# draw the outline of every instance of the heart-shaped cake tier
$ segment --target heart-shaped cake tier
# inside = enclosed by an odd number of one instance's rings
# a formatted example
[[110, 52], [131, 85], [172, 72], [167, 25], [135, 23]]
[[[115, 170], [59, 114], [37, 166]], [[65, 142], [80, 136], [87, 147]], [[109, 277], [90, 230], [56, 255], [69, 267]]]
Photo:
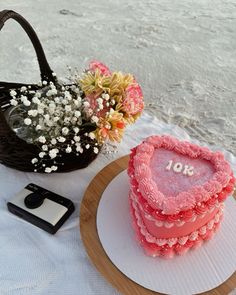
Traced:
[[152, 136], [143, 141], [143, 143], [133, 149], [132, 164], [133, 170], [133, 174], [138, 184], [138, 190], [147, 201], [152, 208], [161, 210], [163, 214], [173, 214], [193, 208], [198, 203], [205, 201], [221, 192], [224, 187], [226, 187], [230, 180], [232, 172], [229, 165], [221, 152], [211, 152], [208, 148], [199, 146], [188, 142], [180, 141], [170, 136], [163, 136]]

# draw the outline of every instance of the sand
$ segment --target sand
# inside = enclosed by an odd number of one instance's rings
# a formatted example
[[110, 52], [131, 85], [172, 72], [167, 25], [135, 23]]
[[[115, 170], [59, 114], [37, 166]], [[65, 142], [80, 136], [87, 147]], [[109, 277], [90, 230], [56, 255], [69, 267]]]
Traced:
[[[23, 14], [35, 28], [42, 43], [51, 66], [56, 73], [62, 77], [67, 75], [66, 65], [70, 65], [82, 70], [90, 59], [96, 58], [106, 63], [111, 69], [134, 73], [143, 88], [146, 102], [146, 110], [161, 120], [178, 125], [186, 130], [190, 136], [206, 143], [219, 145], [236, 154], [236, 34], [236, 2], [232, 0], [217, 0], [213, 3], [209, 0], [190, 1], [156, 0], [143, 1], [129, 0], [102, 0], [98, 1], [90, 0], [83, 1], [73, 0], [66, 1], [60, 0], [42, 0], [38, 1], [24, 0], [5, 0], [0, 2], [0, 9], [9, 8]], [[37, 63], [32, 47], [21, 29], [13, 21], [7, 23], [0, 35], [0, 80], [30, 82], [37, 82], [39, 78]]]

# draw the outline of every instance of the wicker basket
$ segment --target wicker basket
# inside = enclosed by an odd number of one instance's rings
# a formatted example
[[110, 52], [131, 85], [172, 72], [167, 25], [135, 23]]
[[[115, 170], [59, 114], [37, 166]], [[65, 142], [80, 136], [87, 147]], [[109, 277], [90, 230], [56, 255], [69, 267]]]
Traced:
[[[11, 98], [9, 91], [11, 89], [19, 89], [23, 86], [29, 86], [29, 85], [18, 83], [0, 82], [0, 163], [1, 163], [9, 167], [24, 171], [30, 172], [34, 171], [34, 166], [31, 162], [32, 159], [36, 157], [40, 151], [35, 145], [30, 144], [19, 138], [9, 126], [5, 118], [4, 114], [10, 106], [9, 102]], [[41, 44], [34, 30], [31, 26], [22, 16], [15, 12], [10, 10], [4, 10], [0, 12], [0, 31], [7, 19], [13, 19], [19, 23], [28, 35], [35, 49], [39, 65], [42, 81], [58, 83], [53, 75], [53, 73], [47, 61]], [[61, 158], [57, 161], [61, 163], [58, 167], [57, 172], [66, 172], [87, 167], [97, 156], [92, 149], [84, 149], [84, 153], [77, 156], [74, 154], [63, 154]], [[32, 90], [36, 90], [39, 88], [35, 83], [31, 85]], [[79, 135], [83, 138], [83, 134]], [[37, 172], [45, 172], [43, 170]], [[89, 129], [84, 132], [90, 131]]]

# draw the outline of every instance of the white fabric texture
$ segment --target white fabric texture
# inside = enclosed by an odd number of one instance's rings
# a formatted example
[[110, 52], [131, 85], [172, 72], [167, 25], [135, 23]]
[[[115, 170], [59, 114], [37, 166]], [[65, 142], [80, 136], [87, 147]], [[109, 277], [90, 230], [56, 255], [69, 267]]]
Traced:
[[[80, 203], [87, 186], [95, 175], [105, 166], [116, 158], [129, 153], [130, 148], [141, 142], [146, 136], [156, 134], [171, 134], [179, 138], [197, 142], [189, 138], [187, 133], [177, 126], [165, 124], [145, 113], [137, 122], [136, 124], [129, 127], [123, 140], [118, 149], [118, 153], [113, 157], [101, 155], [87, 168], [68, 173], [45, 175], [20, 172], [0, 165], [0, 186], [1, 190], [0, 207], [0, 295], [60, 295], [119, 294], [102, 277], [91, 263], [88, 258], [80, 237], [79, 226], [79, 215]], [[34, 183], [46, 188], [70, 199], [74, 202], [76, 209], [74, 213], [54, 236], [22, 220], [8, 212], [6, 204], [14, 195], [30, 182]], [[225, 151], [224, 153], [226, 157], [231, 163], [233, 168], [235, 167], [236, 159], [233, 155]], [[211, 147], [213, 150], [222, 149], [219, 147]]]

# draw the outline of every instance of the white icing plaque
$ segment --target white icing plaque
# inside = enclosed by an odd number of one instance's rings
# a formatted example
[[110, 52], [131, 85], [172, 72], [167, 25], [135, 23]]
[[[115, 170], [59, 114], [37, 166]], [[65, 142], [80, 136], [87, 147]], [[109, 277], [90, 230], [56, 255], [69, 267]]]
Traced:
[[194, 173], [194, 167], [189, 165], [185, 165], [180, 162], [178, 162], [174, 163], [171, 159], [168, 163], [167, 167], [166, 165], [166, 170], [170, 170], [169, 171], [172, 169], [175, 173], [182, 173], [183, 175], [192, 176]]

